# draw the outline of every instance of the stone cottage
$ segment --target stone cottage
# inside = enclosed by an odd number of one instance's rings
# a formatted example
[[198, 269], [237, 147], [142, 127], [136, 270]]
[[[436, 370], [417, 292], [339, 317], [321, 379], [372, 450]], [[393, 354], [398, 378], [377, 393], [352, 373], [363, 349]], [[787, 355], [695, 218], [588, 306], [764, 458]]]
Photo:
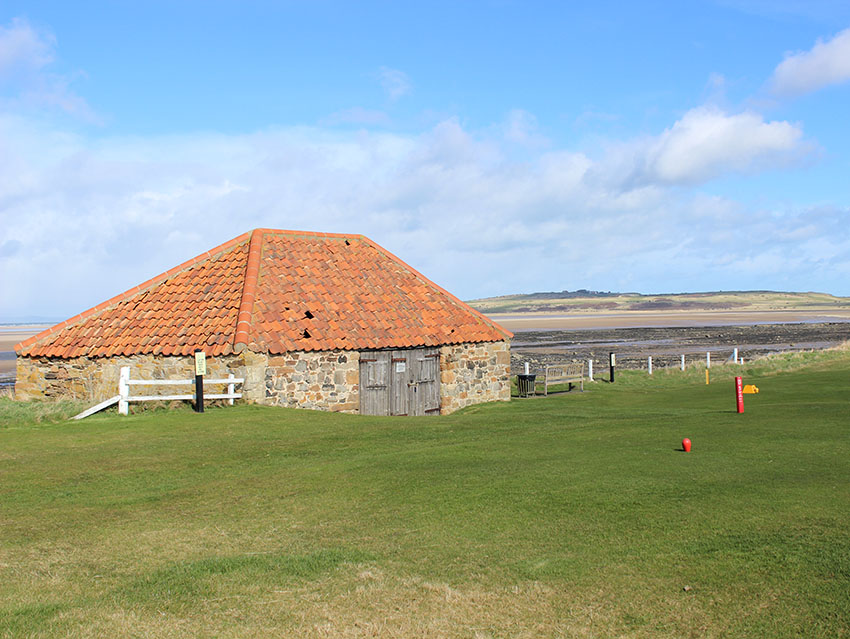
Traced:
[[263, 404], [368, 414], [401, 415], [446, 414], [475, 403], [510, 399], [509, 340], [513, 335], [467, 305], [364, 236], [258, 229], [240, 236], [17, 345], [17, 398], [71, 398], [99, 402], [117, 393], [120, 366], [130, 366], [132, 379], [187, 379], [194, 374], [194, 351], [201, 348], [206, 354], [208, 376], [225, 377], [230, 372], [244, 378], [243, 399]]

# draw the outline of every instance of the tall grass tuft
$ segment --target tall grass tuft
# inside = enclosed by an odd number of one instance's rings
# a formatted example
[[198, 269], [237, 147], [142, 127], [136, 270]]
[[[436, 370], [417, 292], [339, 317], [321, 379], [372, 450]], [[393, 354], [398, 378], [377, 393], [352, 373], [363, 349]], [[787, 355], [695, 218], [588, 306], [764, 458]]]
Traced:
[[69, 419], [83, 410], [89, 405], [85, 402], [73, 401], [17, 401], [9, 397], [0, 397], [0, 428], [7, 428], [29, 424], [58, 423]]

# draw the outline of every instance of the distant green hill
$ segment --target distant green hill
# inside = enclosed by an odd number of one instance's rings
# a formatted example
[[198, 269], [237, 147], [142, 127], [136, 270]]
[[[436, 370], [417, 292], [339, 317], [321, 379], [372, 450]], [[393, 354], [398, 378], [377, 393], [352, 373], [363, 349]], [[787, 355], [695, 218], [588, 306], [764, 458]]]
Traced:
[[493, 313], [614, 312], [637, 311], [732, 311], [827, 310], [850, 309], [850, 298], [812, 292], [739, 291], [646, 295], [635, 293], [619, 293], [579, 290], [576, 291], [543, 292], [486, 298], [469, 301], [470, 305], [482, 312]]

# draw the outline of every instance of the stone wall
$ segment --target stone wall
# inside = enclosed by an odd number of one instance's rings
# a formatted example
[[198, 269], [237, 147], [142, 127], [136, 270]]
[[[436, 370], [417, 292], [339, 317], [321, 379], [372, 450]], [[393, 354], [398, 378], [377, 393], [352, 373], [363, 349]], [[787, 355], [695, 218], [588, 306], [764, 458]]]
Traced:
[[[131, 370], [131, 379], [188, 379], [194, 377], [194, 356], [170, 356], [134, 355], [105, 358], [91, 358], [83, 357], [67, 359], [17, 357], [16, 399], [65, 399], [96, 402], [102, 401], [117, 394], [120, 367], [129, 366]], [[213, 378], [225, 378], [230, 371], [237, 377], [245, 378], [242, 397], [249, 401], [261, 401], [264, 397], [264, 371], [268, 356], [245, 351], [241, 354], [207, 358], [207, 376]], [[141, 392], [148, 394], [158, 394], [166, 390], [176, 392], [194, 392], [188, 387], [141, 387]], [[221, 387], [215, 387], [216, 392], [223, 392], [226, 387]], [[134, 393], [138, 395], [139, 387], [133, 387]]]
[[510, 342], [490, 342], [488, 343], [452, 345], [441, 347], [441, 414], [449, 414], [463, 407], [484, 402], [497, 401], [510, 401]]
[[[229, 372], [246, 379], [242, 391], [244, 400], [262, 404], [353, 413], [359, 413], [359, 353], [355, 351], [315, 352], [294, 352], [278, 356], [253, 353], [247, 350], [239, 354], [207, 358], [207, 377], [224, 378]], [[131, 379], [188, 379], [194, 377], [194, 358], [190, 356], [135, 355], [106, 358], [75, 358], [71, 359], [18, 357], [15, 393], [17, 399], [70, 399], [97, 403], [117, 394], [120, 367], [131, 366]], [[485, 402], [510, 400], [509, 342], [444, 346], [440, 349], [441, 379], [441, 414], [448, 414], [469, 405]], [[188, 387], [133, 387], [133, 393], [157, 394], [167, 391], [192, 393]]]
[[[294, 352], [279, 357], [244, 351], [240, 354], [206, 358], [208, 378], [225, 378], [231, 371], [237, 378], [244, 378], [243, 399], [254, 403], [355, 413], [359, 411], [359, 354], [355, 352]], [[120, 368], [129, 365], [131, 379], [189, 379], [194, 377], [194, 356], [179, 356], [134, 355], [105, 358], [74, 358], [70, 359], [18, 357], [15, 393], [17, 399], [64, 399], [99, 402], [117, 394]], [[134, 387], [131, 394], [192, 393], [194, 389], [184, 386]], [[223, 387], [208, 388], [206, 392], [224, 392]]]
[[359, 353], [352, 351], [320, 352], [295, 352], [277, 356], [270, 356], [265, 371], [265, 395], [262, 403], [297, 408], [317, 409], [351, 413], [359, 413]]

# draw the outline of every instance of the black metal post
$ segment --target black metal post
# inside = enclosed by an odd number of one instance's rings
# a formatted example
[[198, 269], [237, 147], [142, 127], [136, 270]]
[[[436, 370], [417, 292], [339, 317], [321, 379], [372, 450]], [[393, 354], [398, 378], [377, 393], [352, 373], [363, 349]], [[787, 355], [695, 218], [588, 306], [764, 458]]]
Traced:
[[195, 392], [196, 398], [195, 407], [195, 411], [199, 413], [203, 413], [204, 411], [203, 379], [203, 375], [195, 375]]
[[[203, 374], [199, 374], [200, 371], [198, 363], [198, 353], [204, 353], [199, 349], [195, 351], [196, 357], [195, 393], [195, 411], [198, 413], [204, 413], [204, 405]], [[204, 368], [205, 370], [205, 363]]]
[[614, 384], [615, 378], [615, 353], [611, 352], [609, 354], [610, 382]]

